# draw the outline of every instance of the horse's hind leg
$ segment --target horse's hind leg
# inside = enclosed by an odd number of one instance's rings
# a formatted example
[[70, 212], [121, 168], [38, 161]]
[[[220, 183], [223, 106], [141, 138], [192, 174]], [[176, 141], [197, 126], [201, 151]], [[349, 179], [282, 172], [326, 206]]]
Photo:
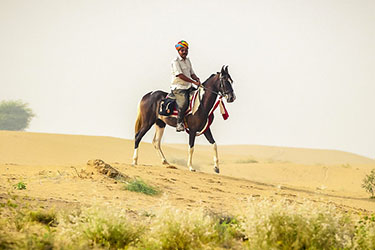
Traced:
[[154, 147], [157, 151], [162, 160], [162, 164], [167, 165], [169, 165], [161, 149], [161, 139], [163, 135], [166, 124], [161, 120], [159, 119], [157, 120], [156, 121], [155, 130], [155, 134], [153, 139], [153, 143]]
[[133, 160], [132, 165], [137, 165], [138, 161], [138, 150], [139, 144], [141, 140], [143, 137], [152, 126], [154, 124], [148, 124], [147, 126], [143, 126], [137, 133], [135, 137], [135, 145], [134, 149]]
[[219, 167], [219, 162], [218, 157], [217, 146], [215, 141], [209, 128], [205, 131], [205, 133], [204, 134], [206, 138], [209, 142], [209, 143], [213, 145], [214, 155], [214, 170], [217, 174], [218, 173], [220, 172]]

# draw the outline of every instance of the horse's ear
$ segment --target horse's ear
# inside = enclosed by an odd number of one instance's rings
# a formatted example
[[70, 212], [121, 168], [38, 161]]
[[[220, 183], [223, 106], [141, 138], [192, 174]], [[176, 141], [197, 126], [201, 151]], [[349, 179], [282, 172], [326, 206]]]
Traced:
[[225, 72], [225, 65], [223, 65], [221, 70], [221, 74], [224, 74]]
[[225, 71], [228, 75], [228, 65], [227, 65], [224, 70], [225, 70]]

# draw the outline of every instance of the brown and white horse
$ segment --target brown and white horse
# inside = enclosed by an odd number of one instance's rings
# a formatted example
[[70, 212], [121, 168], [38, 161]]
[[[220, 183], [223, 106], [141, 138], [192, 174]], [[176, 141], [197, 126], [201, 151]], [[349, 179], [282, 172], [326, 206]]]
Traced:
[[[218, 95], [225, 97], [228, 103], [232, 102], [236, 99], [232, 86], [233, 82], [228, 72], [228, 66], [223, 67], [219, 73], [211, 75], [202, 85], [205, 90], [199, 107], [195, 113], [190, 115], [185, 116], [185, 124], [187, 124], [189, 133], [189, 143], [188, 166], [190, 171], [195, 171], [192, 165], [192, 157], [194, 150], [194, 146], [195, 138], [198, 132], [203, 130], [207, 123], [209, 114], [216, 102]], [[142, 138], [151, 127], [155, 124], [156, 131], [153, 140], [153, 144], [162, 160], [162, 164], [169, 165], [161, 149], [160, 144], [166, 124], [176, 128], [176, 117], [158, 115], [158, 111], [160, 105], [160, 101], [166, 97], [168, 93], [161, 91], [154, 91], [144, 95], [139, 104], [138, 109], [138, 113], [135, 126], [135, 148], [133, 158], [133, 165], [137, 165], [138, 159], [138, 150], [139, 144]], [[204, 134], [209, 143], [213, 145], [214, 153], [214, 171], [219, 174], [219, 164], [217, 150], [217, 146], [211, 132], [210, 127], [204, 131]]]

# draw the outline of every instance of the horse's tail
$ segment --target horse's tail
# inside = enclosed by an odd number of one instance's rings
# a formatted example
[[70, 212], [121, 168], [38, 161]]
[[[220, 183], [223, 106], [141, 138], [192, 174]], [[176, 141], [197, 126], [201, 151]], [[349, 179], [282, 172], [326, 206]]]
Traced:
[[136, 135], [139, 131], [142, 125], [142, 118], [140, 106], [140, 102], [138, 105], [137, 116], [135, 124], [135, 133]]

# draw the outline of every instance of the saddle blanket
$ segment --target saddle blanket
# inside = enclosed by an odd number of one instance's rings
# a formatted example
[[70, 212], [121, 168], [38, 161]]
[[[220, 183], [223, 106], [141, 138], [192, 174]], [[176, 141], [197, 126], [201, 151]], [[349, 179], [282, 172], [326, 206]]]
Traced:
[[[198, 136], [202, 134], [209, 128], [212, 123], [213, 119], [213, 113], [219, 105], [220, 106], [220, 110], [224, 120], [228, 119], [229, 115], [222, 100], [222, 96], [220, 96], [211, 109], [207, 118], [206, 124], [203, 129], [195, 134]], [[190, 95], [190, 100], [189, 105], [185, 113], [185, 117], [189, 115], [194, 115], [198, 109], [200, 105], [201, 99], [204, 93], [204, 88], [199, 88], [198, 90], [194, 91], [192, 95]], [[175, 100], [167, 97], [166, 99], [162, 100], [160, 107], [159, 114], [173, 117], [177, 118], [178, 112], [176, 105]], [[185, 129], [188, 134], [189, 130], [185, 120]]]

